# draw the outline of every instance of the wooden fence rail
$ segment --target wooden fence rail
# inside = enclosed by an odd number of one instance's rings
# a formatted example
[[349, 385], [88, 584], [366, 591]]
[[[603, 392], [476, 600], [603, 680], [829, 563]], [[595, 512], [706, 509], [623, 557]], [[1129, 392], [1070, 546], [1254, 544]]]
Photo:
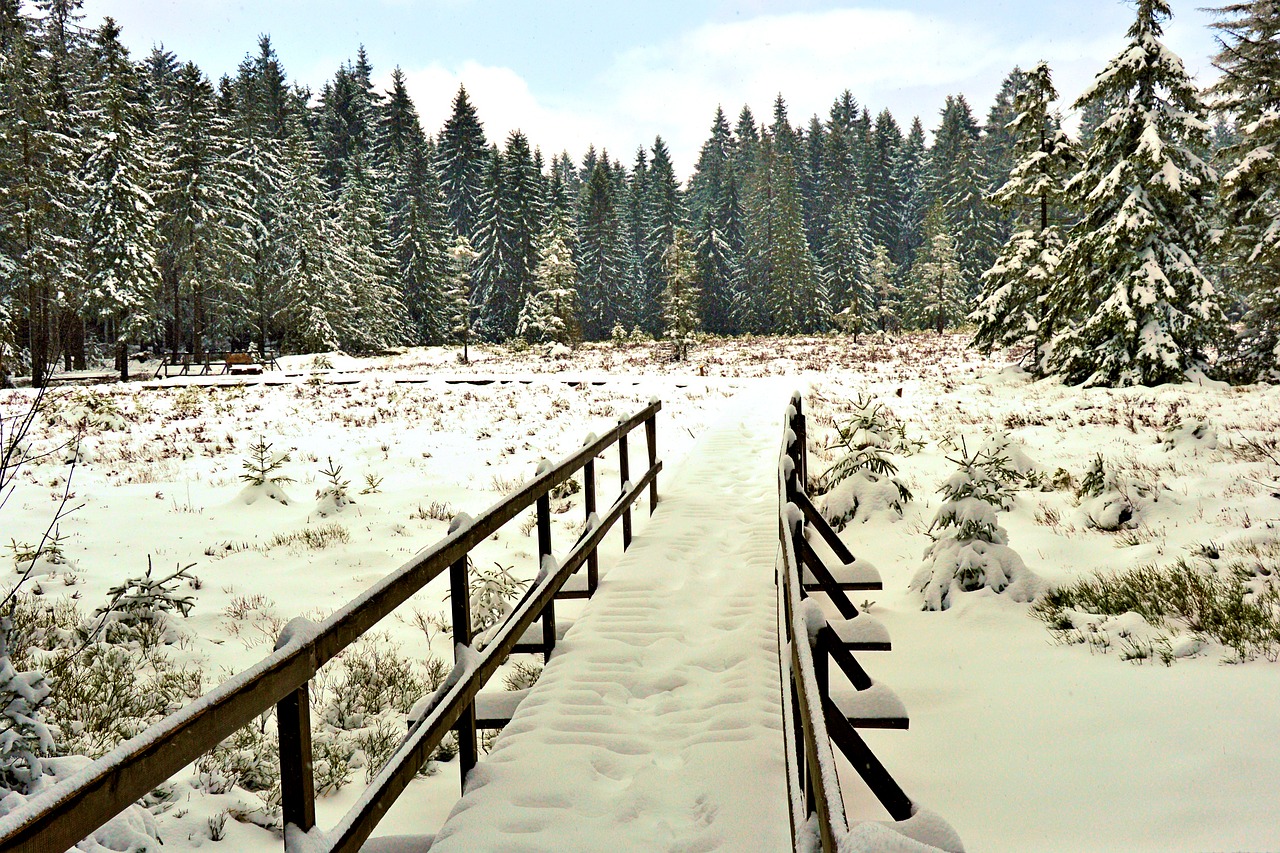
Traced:
[[[801, 396], [795, 393], [789, 407], [779, 461], [779, 536], [781, 556], [778, 574], [779, 626], [784, 648], [780, 663], [783, 674], [784, 727], [788, 741], [788, 779], [791, 801], [792, 836], [798, 848], [808, 848], [801, 835], [811, 818], [816, 818], [820, 848], [825, 853], [836, 850], [849, 825], [835, 772], [834, 743], [895, 821], [907, 820], [918, 809], [871, 751], [856, 730], [858, 726], [906, 728], [905, 716], [851, 721], [829, 695], [829, 661], [835, 661], [857, 691], [871, 689], [872, 682], [815, 602], [806, 602], [809, 591], [823, 591], [846, 620], [862, 618], [843, 590], [850, 588], [879, 588], [879, 585], [838, 584], [809, 542], [808, 531], [816, 532], [841, 562], [852, 565], [853, 557], [808, 498], [807, 437]], [[861, 650], [888, 650], [887, 642], [855, 643]], [[805, 571], [812, 573], [815, 583], [805, 583]]]
[[[374, 584], [319, 624], [298, 618], [285, 627], [273, 653], [22, 806], [0, 818], [0, 849], [17, 853], [46, 853], [68, 849], [240, 728], [276, 706], [279, 732], [285, 849], [356, 851], [451, 728], [459, 727], [462, 776], [476, 762], [474, 698], [536, 620], [543, 618], [543, 652], [548, 655], [555, 642], [554, 599], [569, 577], [585, 564], [590, 568], [589, 589], [596, 585], [596, 550], [610, 528], [623, 518], [625, 544], [631, 542], [630, 508], [648, 487], [651, 513], [657, 500], [657, 477], [656, 416], [662, 405], [657, 400], [554, 465], [540, 466], [538, 475], [473, 519], [458, 519], [444, 538]], [[458, 659], [447, 681], [433, 697], [425, 714], [354, 806], [333, 830], [316, 835], [310, 730], [309, 682], [321, 667], [439, 575], [450, 572], [452, 610]], [[539, 576], [482, 650], [471, 647], [467, 568], [469, 552], [532, 505], [538, 514]], [[558, 565], [551, 556], [549, 492], [582, 471], [589, 523], [582, 536]], [[595, 524], [595, 458], [617, 444], [622, 493]], [[638, 481], [631, 482], [626, 437], [643, 424], [650, 465]]]

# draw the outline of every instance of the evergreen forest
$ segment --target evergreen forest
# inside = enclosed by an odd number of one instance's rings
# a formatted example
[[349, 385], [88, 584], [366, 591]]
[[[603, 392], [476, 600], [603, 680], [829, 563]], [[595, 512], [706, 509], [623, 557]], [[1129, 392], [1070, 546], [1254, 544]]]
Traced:
[[[1153, 385], [1203, 373], [1243, 381], [1273, 376], [1280, 367], [1280, 169], [1280, 12], [1272, 0], [1234, 3], [1217, 11], [1219, 80], [1201, 91], [1161, 39], [1172, 12], [1165, 0], [1137, 0], [1124, 46], [1075, 101], [1061, 100], [1045, 63], [1010, 70], [985, 114], [959, 92], [946, 98], [936, 117], [901, 119], [836, 90], [827, 114], [793, 118], [781, 93], [767, 116], [709, 106], [708, 135], [685, 182], [661, 136], [624, 156], [588, 145], [581, 152], [546, 152], [519, 130], [493, 140], [463, 87], [443, 128], [424, 129], [398, 67], [382, 92], [363, 47], [316, 92], [290, 81], [267, 36], [219, 79], [161, 47], [130, 57], [114, 20], [87, 23], [78, 0], [0, 0], [0, 381], [86, 367], [93, 358], [113, 358], [123, 377], [135, 351], [270, 350], [376, 352], [399, 346], [516, 340], [566, 344], [639, 335], [670, 339], [675, 358], [696, 345], [696, 335], [802, 335], [972, 328], [980, 349], [1015, 348], [1031, 372], [1087, 385]], [[1079, 115], [1079, 131], [1064, 130], [1065, 114]]]

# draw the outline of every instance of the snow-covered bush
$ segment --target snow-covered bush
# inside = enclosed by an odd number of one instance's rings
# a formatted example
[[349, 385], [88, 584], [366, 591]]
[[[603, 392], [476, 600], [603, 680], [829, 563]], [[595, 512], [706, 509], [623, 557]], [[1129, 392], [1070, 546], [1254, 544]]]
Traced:
[[0, 618], [0, 793], [14, 791], [27, 794], [44, 773], [42, 757], [52, 754], [55, 748], [53, 731], [44, 720], [44, 711], [50, 700], [51, 689], [41, 671], [17, 671], [9, 654], [13, 623], [7, 615]]
[[125, 579], [124, 583], [108, 589], [109, 603], [96, 609], [94, 615], [98, 620], [96, 629], [107, 642], [115, 644], [137, 642], [145, 649], [155, 645], [156, 641], [170, 643], [176, 640], [176, 632], [171, 621], [171, 614], [177, 613], [183, 617], [188, 617], [196, 602], [192, 596], [181, 593], [179, 589], [181, 583], [193, 579], [189, 571], [192, 566], [178, 567], [174, 573], [162, 578], [152, 578], [152, 568], [149, 564], [144, 576]]
[[859, 395], [853, 403], [849, 420], [838, 426], [836, 436], [824, 449], [842, 453], [818, 479], [818, 488], [825, 493], [819, 505], [825, 518], [838, 529], [856, 518], [865, 521], [878, 513], [886, 513], [901, 518], [904, 504], [912, 500], [912, 495], [904, 483], [896, 477], [897, 467], [890, 455], [897, 453], [909, 455], [919, 449], [921, 443], [907, 437], [904, 424], [886, 407], [870, 398]]
[[129, 422], [115, 397], [109, 394], [85, 388], [77, 388], [65, 396], [48, 398], [48, 420], [78, 431], [119, 430], [128, 428]]
[[1014, 600], [1028, 601], [1034, 598], [1039, 589], [1039, 580], [1025, 565], [1019, 555], [1009, 547], [1007, 532], [998, 524], [997, 513], [1011, 505], [1012, 497], [1010, 486], [1016, 476], [1007, 458], [992, 448], [985, 448], [971, 455], [962, 441], [958, 458], [948, 458], [959, 467], [939, 489], [945, 498], [929, 528], [935, 540], [926, 551], [923, 565], [909, 586], [924, 595], [926, 610], [944, 610], [950, 607], [953, 592], [986, 589], [1010, 595]]
[[1107, 466], [1099, 452], [1081, 479], [1076, 495], [1087, 526], [1106, 531], [1115, 531], [1138, 526], [1141, 510], [1158, 500], [1157, 492], [1151, 485], [1132, 477], [1121, 476]]
[[530, 584], [530, 580], [521, 580], [511, 574], [511, 567], [505, 567], [495, 562], [493, 569], [481, 569], [472, 567], [469, 573], [472, 632], [477, 634], [501, 622], [513, 610], [513, 602]]

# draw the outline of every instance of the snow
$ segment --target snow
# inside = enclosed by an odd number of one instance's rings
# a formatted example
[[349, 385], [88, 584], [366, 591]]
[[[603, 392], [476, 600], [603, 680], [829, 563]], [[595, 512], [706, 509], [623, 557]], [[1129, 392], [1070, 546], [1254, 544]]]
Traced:
[[[998, 853], [1279, 848], [1273, 791], [1279, 758], [1280, 667], [1264, 658], [1227, 666], [1228, 652], [1182, 628], [1168, 632], [1173, 664], [1125, 662], [1118, 652], [1056, 641], [1023, 603], [985, 592], [956, 594], [951, 610], [927, 614], [909, 583], [921, 562], [941, 483], [955, 470], [941, 439], [1001, 431], [1046, 473], [1060, 468], [1078, 480], [1098, 452], [1129, 480], [1155, 485], [1158, 502], [1140, 500], [1135, 527], [1111, 533], [1090, 527], [1072, 491], [1022, 488], [999, 520], [1026, 566], [1052, 585], [1141, 564], [1165, 564], [1210, 541], [1225, 547], [1275, 543], [1280, 504], [1265, 485], [1278, 479], [1275, 466], [1242, 455], [1243, 441], [1280, 434], [1280, 389], [1264, 384], [1234, 388], [1211, 382], [1120, 390], [1070, 387], [1032, 379], [1008, 358], [979, 359], [962, 336], [876, 336], [711, 342], [680, 366], [656, 358], [657, 346], [581, 348], [563, 368], [482, 345], [469, 366], [457, 365], [452, 349], [417, 349], [386, 359], [333, 358], [338, 371], [316, 386], [284, 375], [150, 383], [99, 389], [121, 403], [129, 429], [90, 428], [94, 454], [71, 477], [80, 510], [62, 523], [69, 569], [38, 579], [50, 600], [77, 594], [90, 612], [123, 577], [140, 574], [149, 553], [160, 567], [195, 562], [200, 584], [192, 617], [174, 621], [186, 637], [166, 651], [186, 663], [204, 662], [207, 687], [222, 676], [260, 663], [291, 618], [323, 619], [456, 524], [493, 502], [503, 481], [525, 479], [541, 457], [558, 458], [657, 395], [665, 405], [659, 419], [661, 513], [673, 499], [691, 450], [739, 392], [754, 398], [769, 437], [771, 490], [786, 399], [774, 379], [784, 377], [787, 391], [804, 383], [811, 451], [826, 438], [823, 425], [861, 392], [886, 402], [926, 447], [900, 462], [900, 476], [915, 495], [898, 521], [883, 517], [841, 531], [859, 566], [878, 566], [885, 590], [853, 597], [891, 636], [893, 652], [857, 654], [874, 681], [891, 687], [910, 713], [909, 731], [864, 731], [863, 737], [909, 795], [946, 819], [971, 850]], [[261, 436], [292, 452], [290, 492], [309, 497], [328, 456], [348, 467], [357, 493], [366, 472], [383, 476], [382, 486], [336, 518], [350, 538], [317, 550], [296, 543], [268, 546], [275, 535], [316, 529], [311, 501], [238, 503], [246, 447]], [[166, 853], [221, 849], [258, 853], [281, 849], [257, 795], [239, 788], [217, 795], [193, 785], [190, 768], [169, 782], [175, 801], [154, 819]], [[457, 761], [446, 761], [434, 776], [415, 779], [377, 831], [425, 845], [458, 801]], [[1, 515], [0, 542], [30, 540], [47, 525], [66, 467], [54, 457], [29, 463]], [[853, 850], [924, 849], [873, 819], [885, 815], [850, 767], [838, 759]], [[447, 612], [447, 581], [441, 577], [377, 628], [410, 654], [453, 660], [448, 636], [427, 636], [413, 624], [413, 611]], [[524, 579], [538, 572], [536, 540], [512, 525], [476, 551], [477, 565], [500, 563]], [[362, 772], [316, 804], [321, 827], [332, 827], [363, 790]], [[650, 688], [655, 706], [670, 695], [634, 654], [613, 698]], [[551, 519], [557, 555], [577, 539], [584, 514], [580, 494]], [[769, 675], [745, 675], [738, 688], [749, 698], [732, 715], [745, 720], [779, 677], [776, 660]], [[557, 602], [557, 621], [574, 622], [562, 646], [592, 642], [581, 622], [597, 602]], [[674, 568], [660, 564], [633, 604], [669, 594]], [[616, 457], [596, 460], [601, 507], [617, 493]], [[660, 638], [644, 649], [672, 667], [688, 652], [676, 638]], [[36, 430], [31, 453], [48, 451], [70, 434], [61, 421]], [[622, 555], [615, 531], [601, 551], [602, 596]], [[231, 808], [222, 845], [210, 844], [206, 820]], [[666, 792], [659, 789], [637, 821], [665, 819]], [[1110, 633], [1158, 630], [1125, 616], [1099, 628]], [[637, 549], [651, 536], [646, 503], [634, 513]], [[6, 418], [31, 394], [0, 391]], [[705, 629], [713, 596], [706, 594], [689, 622]], [[549, 780], [546, 765], [525, 769], [535, 793]], [[552, 711], [524, 703], [518, 714], [533, 722]], [[779, 768], [781, 828], [786, 833], [785, 776]], [[639, 764], [639, 756], [612, 755], [613, 770]], [[596, 787], [618, 789], [618, 782], [583, 771]], [[709, 709], [700, 719], [706, 726], [731, 717]], [[645, 743], [676, 755], [683, 741]], [[765, 533], [777, 537], [776, 496]], [[585, 808], [602, 792], [574, 792]], [[602, 736], [581, 726], [563, 737]], [[513, 815], [552, 808], [512, 806]], [[310, 362], [284, 359], [291, 371]]]
[[687, 463], [665, 488], [656, 515], [601, 584], [588, 609], [569, 632], [490, 753], [469, 776], [465, 793], [437, 834], [432, 851], [521, 848], [526, 850], [609, 849], [782, 850], [789, 842], [774, 602], [776, 413], [785, 401], [779, 386], [743, 395], [699, 441]]

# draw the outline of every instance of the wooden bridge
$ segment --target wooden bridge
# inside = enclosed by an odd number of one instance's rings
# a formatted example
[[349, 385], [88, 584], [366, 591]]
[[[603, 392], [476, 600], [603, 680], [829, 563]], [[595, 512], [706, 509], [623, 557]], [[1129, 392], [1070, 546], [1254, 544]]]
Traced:
[[[878, 574], [858, 564], [807, 498], [806, 430], [799, 394], [793, 396], [779, 425], [782, 402], [740, 399], [698, 445], [658, 502], [657, 400], [555, 465], [544, 464], [533, 479], [474, 519], [458, 516], [447, 535], [319, 624], [299, 619], [287, 625], [271, 655], [0, 820], [0, 849], [36, 853], [67, 849], [274, 705], [278, 719], [285, 851], [372, 851], [387, 842], [368, 842], [381, 818], [450, 730], [458, 732], [463, 795], [439, 832], [395, 841], [396, 850], [595, 850], [606, 844], [619, 850], [878, 850], [892, 837], [895, 849], [963, 849], [949, 825], [913, 804], [857, 733], [859, 727], [907, 728], [906, 712], [891, 691], [871, 680], [854, 655], [890, 649], [885, 629], [851, 604], [847, 590], [880, 588]], [[433, 579], [447, 573], [457, 658], [449, 679], [422, 705], [399, 748], [336, 827], [316, 827], [308, 685], [321, 667]], [[480, 640], [472, 637], [467, 577], [469, 551], [532, 506], [537, 518], [539, 576], [501, 625]], [[548, 666], [516, 707], [493, 701], [483, 688], [510, 653], [543, 654]], [[551, 541], [550, 490], [581, 475], [587, 524], [577, 541], [558, 555]], [[869, 823], [846, 816], [840, 787], [859, 778], [875, 794], [893, 820]], [[620, 491], [608, 506], [597, 505], [596, 459], [606, 453], [617, 453]], [[626, 552], [601, 583], [596, 550], [607, 533], [620, 526]], [[594, 597], [567, 635], [557, 629], [557, 598]], [[643, 427], [648, 466], [633, 479], [628, 439]], [[477, 727], [506, 726], [492, 753], [479, 760]], [[633, 538], [632, 508], [647, 489], [652, 517]]]

